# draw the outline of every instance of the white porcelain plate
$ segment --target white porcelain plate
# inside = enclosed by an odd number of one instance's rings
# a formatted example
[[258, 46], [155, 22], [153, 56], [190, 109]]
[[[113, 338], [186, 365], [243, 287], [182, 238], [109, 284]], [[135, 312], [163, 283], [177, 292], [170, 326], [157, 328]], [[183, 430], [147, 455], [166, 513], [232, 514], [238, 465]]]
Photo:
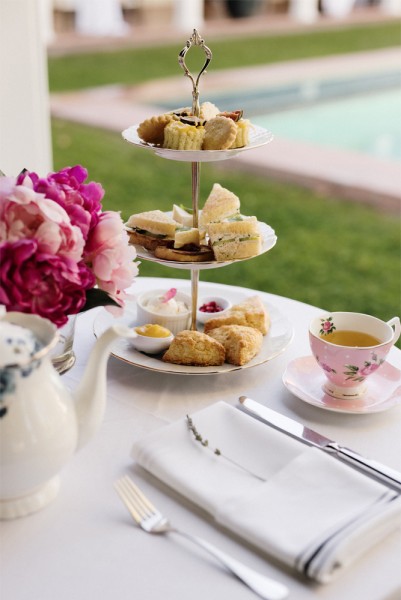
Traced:
[[184, 150], [176, 150], [164, 148], [144, 142], [140, 139], [137, 133], [138, 124], [129, 127], [122, 132], [122, 138], [138, 147], [147, 149], [164, 158], [177, 161], [192, 162], [212, 162], [230, 159], [240, 153], [269, 143], [273, 140], [273, 134], [265, 129], [255, 125], [251, 125], [250, 132], [250, 140], [248, 145], [240, 148], [224, 150], [200, 150], [196, 151]]
[[336, 412], [358, 414], [381, 412], [389, 409], [401, 402], [401, 371], [388, 362], [385, 363], [366, 380], [367, 389], [364, 395], [356, 399], [337, 399], [326, 394], [323, 388], [326, 378], [313, 356], [304, 356], [294, 360], [288, 365], [283, 377], [283, 383], [293, 394], [305, 402], [323, 409]]
[[[119, 339], [112, 345], [111, 355], [132, 365], [150, 370], [171, 374], [198, 375], [219, 374], [253, 367], [269, 361], [283, 352], [293, 339], [293, 329], [291, 324], [285, 316], [276, 308], [272, 305], [264, 303], [270, 315], [271, 325], [269, 332], [264, 338], [262, 348], [258, 355], [248, 363], [242, 367], [225, 363], [221, 366], [204, 367], [179, 365], [163, 362], [160, 355], [147, 355], [134, 349], [128, 340]], [[123, 317], [116, 319], [106, 309], [102, 309], [95, 319], [93, 327], [95, 336], [99, 337], [107, 328], [117, 321], [131, 327], [136, 326], [136, 302], [128, 302]], [[231, 294], [225, 292], [225, 296], [234, 303], [242, 302], [248, 296], [237, 293]], [[198, 324], [200, 332], [204, 327]], [[216, 294], [220, 293], [216, 288]]]
[[[229, 261], [219, 261], [189, 262], [171, 261], [154, 257], [153, 253], [139, 245], [134, 245], [138, 258], [165, 265], [173, 268], [189, 270], [195, 269], [200, 270], [212, 269], [226, 266], [230, 264], [256, 258], [270, 250], [274, 247], [277, 241], [277, 237], [273, 229], [265, 223], [259, 222], [259, 226], [262, 237], [262, 246], [259, 254], [248, 258]], [[171, 216], [171, 211], [166, 213]], [[128, 232], [130, 228], [126, 227]]]

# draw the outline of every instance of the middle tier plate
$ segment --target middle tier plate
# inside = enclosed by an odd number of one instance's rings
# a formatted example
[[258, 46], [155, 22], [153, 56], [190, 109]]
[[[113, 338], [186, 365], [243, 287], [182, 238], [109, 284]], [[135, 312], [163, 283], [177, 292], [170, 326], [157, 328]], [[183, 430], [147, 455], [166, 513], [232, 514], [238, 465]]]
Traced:
[[[201, 270], [212, 269], [226, 266], [230, 264], [256, 258], [273, 248], [277, 241], [277, 237], [274, 230], [270, 226], [263, 222], [259, 222], [260, 231], [262, 236], [262, 247], [260, 253], [257, 255], [242, 259], [238, 259], [229, 261], [221, 261], [189, 262], [171, 261], [155, 257], [150, 251], [139, 245], [133, 245], [135, 246], [138, 258], [154, 262], [178, 269], [192, 270], [194, 269]], [[131, 229], [127, 227], [128, 232]]]

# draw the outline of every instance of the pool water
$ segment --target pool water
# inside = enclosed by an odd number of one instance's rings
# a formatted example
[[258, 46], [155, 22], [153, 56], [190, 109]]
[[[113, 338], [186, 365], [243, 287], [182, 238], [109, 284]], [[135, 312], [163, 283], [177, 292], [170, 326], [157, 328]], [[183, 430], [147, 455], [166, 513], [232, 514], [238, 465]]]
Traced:
[[[322, 146], [354, 151], [382, 159], [401, 160], [401, 75], [399, 71], [385, 70], [357, 76], [317, 80], [306, 78], [302, 81], [296, 81], [277, 87], [267, 84], [246, 92], [242, 89], [228, 90], [223, 93], [208, 96], [208, 100], [215, 103], [222, 110], [243, 109], [246, 118], [272, 132], [275, 137], [282, 137], [292, 140], [311, 142]], [[185, 101], [175, 99], [171, 104], [170, 109], [185, 105]]]
[[252, 122], [273, 132], [274, 136], [300, 141], [305, 141], [325, 146], [356, 151], [384, 159], [401, 159], [401, 88], [393, 89], [320, 102], [263, 115], [256, 115], [251, 117]]

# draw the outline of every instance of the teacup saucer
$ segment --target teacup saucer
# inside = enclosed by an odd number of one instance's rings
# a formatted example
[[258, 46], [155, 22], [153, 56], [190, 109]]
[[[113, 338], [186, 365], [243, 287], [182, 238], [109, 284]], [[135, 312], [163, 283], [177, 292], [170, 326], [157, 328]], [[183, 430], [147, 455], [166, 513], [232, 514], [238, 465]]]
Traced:
[[331, 411], [357, 414], [381, 412], [401, 403], [401, 371], [389, 363], [385, 363], [375, 372], [368, 377], [366, 391], [362, 396], [355, 399], [338, 399], [326, 394], [323, 388], [326, 378], [313, 356], [304, 356], [294, 360], [288, 365], [283, 377], [283, 383], [291, 392], [306, 403]]

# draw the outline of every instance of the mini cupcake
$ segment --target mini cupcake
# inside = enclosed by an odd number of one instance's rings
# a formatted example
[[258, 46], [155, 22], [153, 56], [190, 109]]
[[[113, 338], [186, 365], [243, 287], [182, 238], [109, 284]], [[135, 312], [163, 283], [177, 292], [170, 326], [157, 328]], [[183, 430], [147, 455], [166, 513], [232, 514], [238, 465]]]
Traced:
[[164, 130], [164, 138], [163, 147], [166, 148], [180, 150], [201, 150], [205, 133], [205, 130], [201, 120], [200, 120], [195, 117], [182, 117], [181, 120], [174, 120], [167, 125]]
[[243, 147], [249, 145], [249, 128], [250, 122], [246, 119], [241, 119], [236, 122], [237, 128], [236, 138], [233, 143], [230, 147], [230, 149]]

